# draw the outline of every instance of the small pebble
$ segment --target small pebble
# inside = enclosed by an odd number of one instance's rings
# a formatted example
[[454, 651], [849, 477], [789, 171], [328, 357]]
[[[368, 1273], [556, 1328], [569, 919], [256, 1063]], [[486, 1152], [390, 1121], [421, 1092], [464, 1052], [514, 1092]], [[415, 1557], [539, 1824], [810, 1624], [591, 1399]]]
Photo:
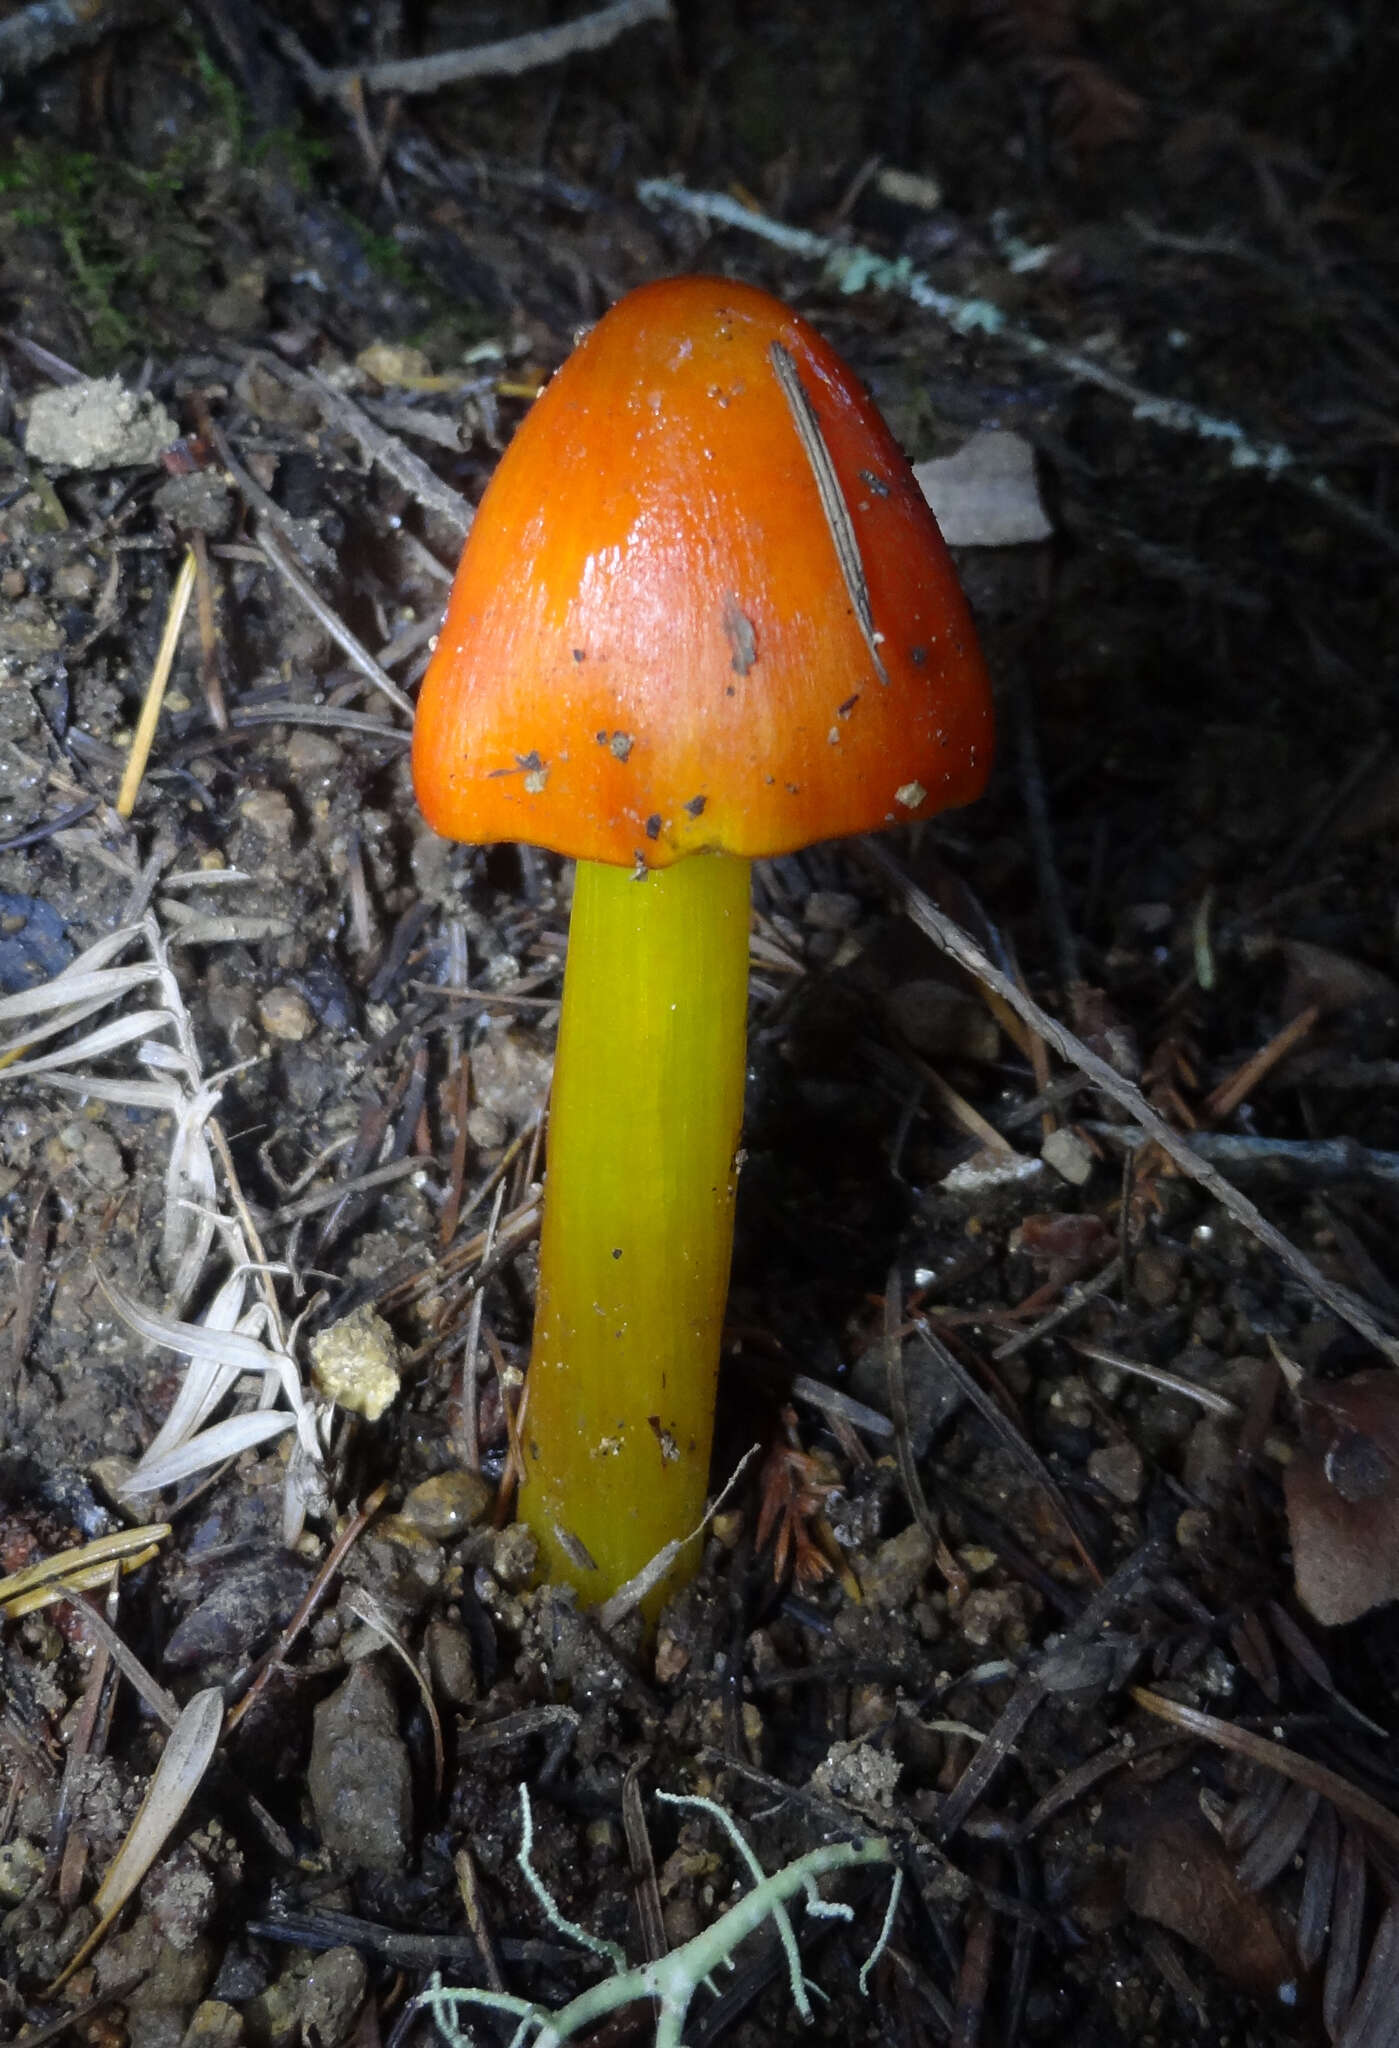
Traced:
[[182, 2038], [181, 2048], [237, 2048], [243, 2037], [243, 2020], [241, 2014], [230, 2004], [218, 1999], [205, 1999], [196, 2008]]
[[1112, 1442], [1093, 1451], [1088, 1460], [1089, 1475], [1114, 1500], [1124, 1505], [1132, 1505], [1140, 1499], [1144, 1485], [1144, 1464], [1140, 1451], [1129, 1441]]
[[313, 1028], [313, 1018], [309, 1005], [297, 991], [287, 986], [279, 985], [267, 991], [259, 1000], [257, 1014], [262, 1027], [272, 1039], [298, 1043], [305, 1039]]
[[404, 1499], [401, 1510], [402, 1519], [424, 1534], [438, 1541], [449, 1541], [461, 1535], [484, 1518], [493, 1502], [493, 1488], [478, 1474], [462, 1469], [438, 1474], [413, 1487]]
[[1087, 1182], [1093, 1171], [1094, 1157], [1086, 1142], [1070, 1129], [1060, 1128], [1045, 1139], [1041, 1149], [1041, 1157], [1072, 1186], [1081, 1186]]
[[18, 1837], [0, 1846], [0, 1904], [14, 1904], [21, 1900], [42, 1875], [45, 1863], [44, 1851], [36, 1844], [22, 1837]]
[[906, 1606], [920, 1589], [933, 1560], [934, 1546], [931, 1538], [919, 1524], [914, 1524], [881, 1545], [859, 1575], [863, 1596], [868, 1605], [897, 1611]]
[[241, 818], [273, 844], [289, 845], [295, 826], [295, 818], [290, 804], [282, 793], [273, 789], [257, 789], [250, 792], [240, 800], [238, 807]]
[[350, 2034], [368, 1990], [367, 1966], [355, 1949], [343, 1946], [330, 1949], [315, 1958], [305, 1981], [300, 1998], [301, 2039], [317, 2048], [337, 2048]]
[[435, 1687], [455, 1706], [471, 1705], [479, 1696], [470, 1639], [465, 1630], [456, 1624], [436, 1618], [428, 1626], [425, 1641], [430, 1673]]
[[539, 1548], [533, 1533], [522, 1524], [515, 1523], [496, 1533], [493, 1545], [492, 1569], [497, 1581], [510, 1592], [517, 1592], [532, 1584], [539, 1570]]
[[315, 1709], [313, 1742], [307, 1782], [322, 1841], [335, 1862], [344, 1867], [391, 1873], [407, 1868], [412, 1842], [412, 1798], [410, 1760], [398, 1729], [398, 1715], [393, 1691], [376, 1658], [355, 1664], [344, 1684]]
[[858, 898], [845, 892], [818, 890], [811, 893], [804, 904], [802, 913], [804, 921], [815, 929], [836, 932], [846, 931], [857, 922], [860, 914], [860, 904]]

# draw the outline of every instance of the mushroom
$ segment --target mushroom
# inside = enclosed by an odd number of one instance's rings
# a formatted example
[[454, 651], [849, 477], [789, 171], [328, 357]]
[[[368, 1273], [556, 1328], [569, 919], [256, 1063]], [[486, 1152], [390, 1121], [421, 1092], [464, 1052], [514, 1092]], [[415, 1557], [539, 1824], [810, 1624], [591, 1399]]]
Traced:
[[525, 418], [481, 499], [416, 713], [412, 769], [422, 813], [439, 833], [469, 842], [530, 841], [578, 860], [550, 1118], [535, 1328], [521, 1432], [525, 1466], [519, 1505], [550, 1574], [600, 1602], [702, 1522], [742, 1126], [751, 860], [927, 816], [981, 793], [993, 743], [989, 688], [970, 618], [938, 531], [899, 448], [854, 374], [803, 319], [759, 289], [702, 275], [653, 283], [621, 299], [579, 344]]

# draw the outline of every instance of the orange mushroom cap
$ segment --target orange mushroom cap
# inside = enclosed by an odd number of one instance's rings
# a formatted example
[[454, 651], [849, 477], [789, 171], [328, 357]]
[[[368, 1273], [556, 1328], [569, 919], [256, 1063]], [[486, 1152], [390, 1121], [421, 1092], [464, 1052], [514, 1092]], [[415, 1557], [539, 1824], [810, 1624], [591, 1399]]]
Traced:
[[757, 288], [701, 275], [654, 283], [621, 299], [566, 361], [520, 426], [481, 500], [419, 701], [412, 754], [416, 796], [429, 823], [446, 836], [477, 842], [522, 840], [597, 862], [658, 867], [707, 848], [755, 858], [929, 814], [980, 795], [992, 755], [990, 692], [972, 623], [939, 532], [900, 449], [855, 375], [806, 321]]

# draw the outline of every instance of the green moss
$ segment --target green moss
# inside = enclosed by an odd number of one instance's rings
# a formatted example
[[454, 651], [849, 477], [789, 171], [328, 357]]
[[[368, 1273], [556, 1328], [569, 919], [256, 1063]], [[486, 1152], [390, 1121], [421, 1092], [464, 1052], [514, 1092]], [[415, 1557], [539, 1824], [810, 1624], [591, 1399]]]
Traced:
[[159, 161], [145, 167], [118, 156], [102, 156], [47, 138], [16, 139], [0, 163], [0, 267], [9, 288], [37, 301], [59, 302], [85, 340], [63, 343], [88, 371], [106, 372], [139, 350], [183, 347], [239, 257], [257, 258], [275, 222], [286, 222], [292, 249], [268, 253], [274, 274], [282, 256], [297, 257], [299, 199], [321, 216], [332, 212], [352, 234], [380, 288], [357, 309], [362, 325], [382, 320], [448, 362], [495, 330], [496, 321], [457, 295], [418, 261], [412, 248], [348, 211], [325, 191], [331, 146], [296, 120], [268, 133], [252, 134], [243, 97], [188, 26], [181, 30], [184, 111]]
[[0, 169], [0, 242], [7, 222], [51, 243], [53, 268], [59, 272], [67, 298], [86, 328], [94, 367], [107, 367], [124, 351], [139, 345], [153, 327], [158, 334], [170, 316], [193, 313], [208, 290], [208, 237], [189, 217], [183, 171], [170, 161], [151, 169], [46, 142], [20, 142]]

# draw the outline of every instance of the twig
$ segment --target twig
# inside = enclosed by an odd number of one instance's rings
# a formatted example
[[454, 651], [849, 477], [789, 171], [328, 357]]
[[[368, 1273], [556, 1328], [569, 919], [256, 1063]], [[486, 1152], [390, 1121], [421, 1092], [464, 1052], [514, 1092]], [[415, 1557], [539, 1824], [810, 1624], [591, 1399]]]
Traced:
[[1081, 1355], [1121, 1373], [1139, 1377], [1196, 1402], [1212, 1413], [1231, 1420], [1239, 1416], [1240, 1410], [1235, 1402], [1182, 1376], [1099, 1345], [1070, 1338], [1070, 1347]]
[[200, 637], [201, 675], [206, 705], [211, 721], [220, 733], [229, 731], [229, 721], [218, 656], [218, 633], [207, 539], [203, 532], [196, 528], [190, 539], [197, 566], [197, 606]]
[[333, 426], [351, 436], [367, 459], [378, 465], [428, 511], [437, 515], [463, 537], [469, 529], [475, 512], [469, 501], [448, 485], [394, 434], [385, 431], [365, 411], [318, 372], [300, 373], [274, 356], [253, 351], [249, 358], [277, 378], [279, 382], [311, 399]]
[[1139, 1090], [1000, 972], [970, 937], [940, 911], [876, 841], [860, 842], [862, 856], [900, 896], [906, 916], [942, 951], [1001, 997], [1069, 1064], [1078, 1068], [1105, 1094], [1125, 1108], [1137, 1124], [1191, 1178], [1204, 1188], [1230, 1216], [1279, 1259], [1312, 1294], [1391, 1362], [1399, 1366], [1399, 1341], [1381, 1329], [1364, 1301], [1331, 1280], [1209, 1162], [1193, 1138], [1189, 1143], [1153, 1109]]
[[1312, 1003], [1287, 1023], [1262, 1047], [1245, 1061], [1210, 1094], [1205, 1106], [1210, 1117], [1219, 1120], [1229, 1117], [1248, 1097], [1273, 1068], [1287, 1057], [1314, 1028], [1321, 1015], [1320, 1007]]
[[336, 1576], [348, 1552], [381, 1508], [389, 1490], [386, 1482], [375, 1489], [350, 1517], [327, 1553], [303, 1599], [277, 1640], [254, 1664], [247, 1689], [228, 1711], [224, 1727], [225, 1736], [230, 1735], [259, 1698], [273, 1669], [281, 1662], [310, 1618]]
[[[1241, 1177], [1267, 1180], [1279, 1185], [1299, 1184], [1304, 1176], [1309, 1183], [1368, 1182], [1392, 1187], [1399, 1184], [1399, 1152], [1372, 1150], [1349, 1138], [1287, 1140], [1233, 1133], [1197, 1131], [1191, 1135], [1190, 1146], [1197, 1157]], [[1119, 1124], [1085, 1121], [1076, 1126], [1093, 1137], [1132, 1151], [1149, 1141], [1146, 1134]]]
[[981, 334], [1028, 358], [1044, 362], [1129, 404], [1136, 419], [1225, 447], [1234, 469], [1258, 471], [1270, 480], [1286, 478], [1391, 553], [1399, 555], [1399, 533], [1365, 506], [1341, 492], [1319, 473], [1303, 467], [1297, 453], [1285, 444], [1253, 438], [1241, 424], [1186, 401], [1153, 393], [1082, 353], [1062, 347], [1009, 320], [999, 306], [984, 298], [967, 298], [941, 290], [903, 257], [893, 262], [867, 247], [846, 243], [780, 222], [720, 192], [692, 191], [673, 181], [652, 179], [637, 184], [637, 199], [655, 211], [668, 206], [716, 226], [735, 228], [794, 254], [823, 264], [845, 294], [871, 288], [899, 293], [964, 336]]
[[[1039, 1671], [1032, 1667], [1023, 1674], [1008, 1702], [938, 1811], [934, 1838], [942, 1845], [960, 1830], [1050, 1691]], [[1127, 1558], [1096, 1591], [1061, 1640], [1061, 1649], [1088, 1645], [1097, 1638], [1113, 1618], [1118, 1608], [1160, 1569], [1165, 1550], [1159, 1539], [1151, 1538]]]
[[131, 817], [152, 747], [162, 704], [194, 586], [197, 565], [193, 549], [187, 549], [171, 595], [163, 632], [132, 741], [115, 805], [116, 813], [125, 820]]
[[933, 1544], [936, 1561], [956, 1607], [964, 1601], [970, 1586], [967, 1574], [949, 1547], [923, 1490], [911, 1442], [901, 1343], [902, 1307], [900, 1275], [897, 1265], [891, 1268], [885, 1283], [883, 1340], [887, 1389], [899, 1472], [908, 1502], [916, 1522]]
[[312, 91], [323, 97], [344, 98], [357, 82], [365, 91], [416, 94], [435, 92], [446, 86], [487, 77], [512, 76], [564, 61], [570, 56], [598, 51], [635, 26], [672, 20], [669, 0], [614, 0], [614, 4], [555, 27], [468, 48], [438, 52], [424, 58], [389, 60], [356, 69], [327, 70], [316, 64], [285, 30], [278, 37], [292, 55]]
[[1002, 1364], [1039, 1341], [1047, 1334], [1075, 1316], [1117, 1282], [1123, 1270], [1121, 1255], [1116, 1255], [1096, 1272], [1074, 1283], [1060, 1301], [1030, 1324], [1002, 1342], [992, 1354], [993, 1363]]
[[97, 1607], [77, 1591], [61, 1586], [59, 1593], [73, 1608], [88, 1631], [108, 1653], [136, 1692], [167, 1727], [173, 1728], [179, 1716], [179, 1707], [171, 1694], [154, 1678]]
[[258, 538], [268, 562], [367, 680], [399, 710], [411, 719], [413, 712], [412, 703], [385, 672], [369, 651], [342, 621], [299, 568], [285, 553], [273, 528], [263, 527]]
[[210, 419], [209, 432], [222, 464], [245, 502], [265, 520], [278, 529], [307, 564], [327, 571], [335, 567], [335, 554], [305, 520], [295, 520], [256, 480], [241, 462], [219, 425]]
[[336, 1206], [348, 1196], [376, 1190], [424, 1169], [429, 1162], [418, 1156], [394, 1159], [377, 1168], [302, 1196], [276, 1210], [268, 1220], [274, 1226], [287, 1225]]
[[1075, 1525], [1069, 1503], [1061, 1487], [1018, 1426], [960, 1361], [922, 1316], [914, 1318], [917, 1332], [939, 1367], [952, 1380], [1033, 1483], [1049, 1498], [1083, 1567], [1095, 1585], [1102, 1585], [1102, 1574]]

